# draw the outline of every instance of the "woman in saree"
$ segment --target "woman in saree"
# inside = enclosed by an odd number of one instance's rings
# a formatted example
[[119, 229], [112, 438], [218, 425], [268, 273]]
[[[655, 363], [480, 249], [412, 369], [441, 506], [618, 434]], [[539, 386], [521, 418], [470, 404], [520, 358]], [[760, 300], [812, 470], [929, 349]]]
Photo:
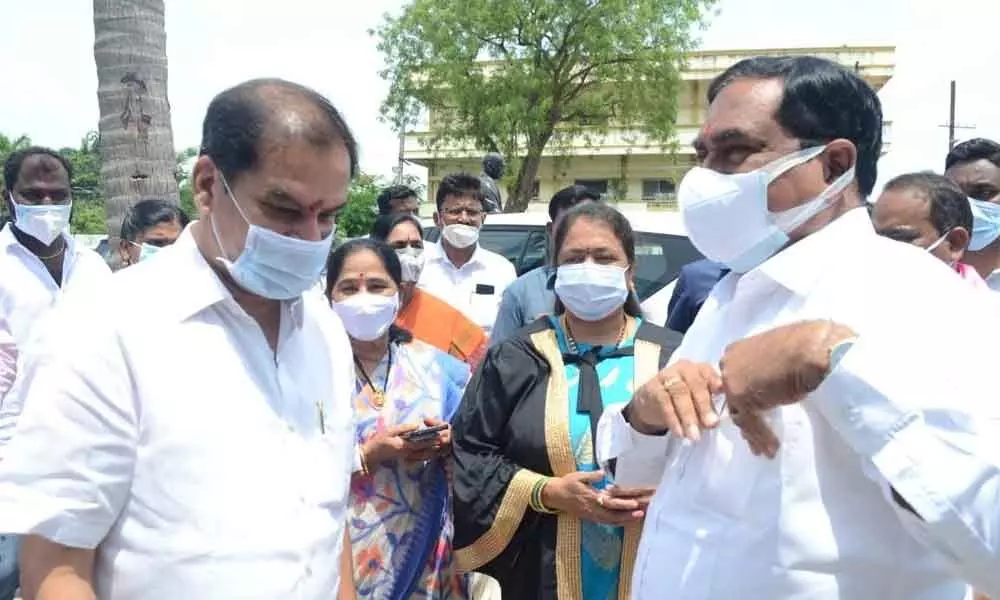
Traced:
[[483, 329], [445, 301], [416, 287], [424, 265], [424, 251], [423, 230], [418, 218], [409, 214], [379, 216], [372, 230], [372, 238], [386, 243], [397, 252], [403, 267], [403, 282], [400, 287], [401, 307], [396, 320], [397, 325], [411, 332], [414, 337], [439, 349], [465, 362], [474, 368], [484, 355], [488, 344], [488, 338]]
[[[448, 473], [445, 460], [450, 451], [451, 433], [447, 423], [455, 411], [469, 376], [469, 366], [428, 345], [412, 339], [406, 331], [393, 325], [399, 303], [399, 287], [402, 280], [401, 266], [395, 252], [384, 244], [367, 238], [347, 242], [333, 253], [328, 262], [326, 292], [333, 310], [341, 317], [352, 344], [356, 375], [354, 406], [357, 453], [351, 487], [348, 526], [354, 557], [356, 590], [359, 598], [398, 600], [416, 598], [463, 600], [468, 597], [466, 576], [458, 574], [451, 550], [452, 528]], [[437, 427], [442, 431], [419, 433], [421, 429]]]
[[467, 390], [453, 424], [454, 503], [456, 555], [460, 568], [488, 574], [499, 581], [505, 599], [605, 600], [629, 598], [630, 577], [643, 515], [653, 490], [613, 486], [613, 473], [599, 472], [595, 457], [596, 425], [605, 407], [629, 401], [634, 389], [655, 375], [679, 341], [678, 337], [642, 319], [632, 280], [635, 259], [634, 236], [628, 221], [613, 208], [600, 203], [584, 203], [573, 208], [556, 224], [553, 245], [556, 267], [554, 316], [545, 316], [489, 350]]

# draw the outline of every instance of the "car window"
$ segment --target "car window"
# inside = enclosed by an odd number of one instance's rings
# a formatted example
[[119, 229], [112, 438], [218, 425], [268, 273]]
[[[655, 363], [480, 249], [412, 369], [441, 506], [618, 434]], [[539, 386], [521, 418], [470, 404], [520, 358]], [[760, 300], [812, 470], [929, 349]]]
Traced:
[[546, 260], [546, 252], [548, 241], [544, 230], [533, 230], [528, 237], [523, 255], [517, 268], [519, 275], [544, 265]]
[[634, 276], [636, 288], [640, 301], [644, 301], [677, 277], [681, 268], [688, 263], [703, 258], [685, 236], [636, 232], [636, 259], [637, 265]]
[[520, 264], [521, 257], [524, 252], [526, 242], [530, 233], [529, 228], [485, 227], [480, 230], [479, 242], [481, 246], [505, 257], [517, 268]]

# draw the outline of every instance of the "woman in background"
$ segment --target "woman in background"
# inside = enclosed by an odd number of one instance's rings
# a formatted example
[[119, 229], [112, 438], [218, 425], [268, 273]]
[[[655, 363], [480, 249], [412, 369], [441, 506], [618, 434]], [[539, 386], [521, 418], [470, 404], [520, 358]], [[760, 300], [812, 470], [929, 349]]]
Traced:
[[372, 238], [384, 242], [396, 251], [402, 265], [403, 282], [400, 286], [401, 308], [395, 324], [413, 333], [415, 338], [431, 345], [465, 362], [474, 369], [488, 348], [488, 338], [483, 330], [450, 304], [417, 287], [417, 283], [424, 265], [424, 254], [423, 230], [417, 217], [409, 214], [379, 216], [373, 228]]
[[[463, 600], [468, 597], [466, 576], [458, 574], [451, 551], [452, 525], [448, 475], [445, 460], [451, 449], [449, 421], [456, 409], [470, 373], [467, 365], [428, 345], [412, 339], [409, 333], [393, 324], [398, 308], [402, 269], [395, 252], [381, 242], [359, 238], [341, 245], [328, 260], [326, 293], [334, 311], [340, 315], [351, 341], [356, 369], [355, 408], [357, 457], [352, 479], [348, 525], [354, 555], [355, 577], [358, 598], [401, 600], [416, 598]], [[443, 430], [414, 438], [412, 433], [436, 426]]]

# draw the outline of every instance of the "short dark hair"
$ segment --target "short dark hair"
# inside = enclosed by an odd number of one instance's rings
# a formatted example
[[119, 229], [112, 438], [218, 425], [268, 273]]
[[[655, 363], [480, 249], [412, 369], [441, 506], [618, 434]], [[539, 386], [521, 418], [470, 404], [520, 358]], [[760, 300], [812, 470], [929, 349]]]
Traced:
[[555, 222], [558, 215], [563, 212], [584, 201], [600, 201], [600, 195], [586, 187], [581, 185], [573, 185], [557, 191], [551, 199], [548, 205], [548, 213], [550, 217], [550, 221]]
[[[613, 207], [601, 202], [583, 202], [572, 207], [556, 225], [553, 244], [553, 261], [557, 257], [572, 226], [581, 218], [605, 224], [610, 228], [623, 247], [629, 264], [634, 268], [636, 264], [635, 235], [630, 223], [624, 215]], [[634, 292], [630, 292], [626, 300], [624, 308], [627, 315], [635, 317], [643, 315], [639, 301]], [[562, 314], [565, 308], [557, 297], [555, 307], [556, 314]], [[555, 269], [558, 273], [558, 264]]]
[[388, 215], [392, 209], [391, 205], [392, 201], [414, 197], [418, 197], [417, 192], [409, 186], [403, 185], [392, 185], [382, 190], [376, 199], [379, 214], [384, 215]]
[[899, 190], [916, 190], [928, 199], [930, 220], [939, 235], [944, 235], [959, 226], [971, 233], [973, 228], [973, 215], [968, 198], [956, 183], [946, 177], [929, 171], [903, 174], [891, 179], [884, 187], [884, 191]]
[[158, 198], [148, 198], [138, 202], [129, 209], [123, 219], [120, 232], [120, 239], [134, 242], [139, 234], [159, 224], [177, 222], [182, 229], [188, 225], [189, 219], [185, 213], [176, 205], [166, 200]]
[[478, 177], [468, 173], [467, 172], [447, 174], [441, 181], [438, 186], [435, 199], [437, 209], [440, 210], [446, 197], [450, 195], [457, 196], [473, 196], [486, 210], [485, 199], [481, 182]]
[[992, 140], [984, 138], [975, 138], [962, 142], [953, 147], [946, 156], [945, 165], [945, 171], [956, 165], [983, 160], [987, 160], [1000, 168], [1000, 144]]
[[414, 224], [418, 231], [420, 236], [423, 237], [423, 228], [419, 220], [416, 216], [409, 214], [398, 214], [396, 215], [379, 215], [376, 219], [371, 232], [371, 238], [376, 240], [385, 242], [397, 225], [405, 221]]
[[16, 182], [19, 177], [24, 162], [29, 158], [33, 156], [42, 155], [50, 157], [58, 161], [62, 167], [66, 170], [69, 182], [72, 182], [73, 176], [73, 169], [71, 163], [60, 153], [50, 148], [37, 146], [32, 146], [11, 153], [7, 158], [4, 164], [4, 184], [5, 190], [9, 192], [13, 190]]
[[209, 156], [230, 183], [241, 174], [254, 169], [260, 157], [260, 144], [265, 135], [275, 127], [274, 116], [282, 110], [299, 110], [309, 121], [294, 133], [315, 147], [326, 147], [335, 141], [343, 142], [349, 155], [351, 177], [356, 175], [358, 167], [358, 150], [356, 141], [342, 116], [329, 100], [310, 88], [280, 79], [255, 79], [237, 85], [218, 94], [209, 104], [204, 121], [200, 154]]
[[828, 60], [812, 56], [758, 56], [739, 61], [713, 80], [707, 94], [709, 103], [728, 85], [739, 79], [781, 79], [784, 84], [782, 99], [775, 118], [785, 131], [799, 140], [802, 148], [824, 144], [836, 139], [850, 140], [857, 149], [856, 179], [862, 196], [870, 196], [877, 179], [877, 163], [881, 154], [883, 118], [880, 100], [870, 85], [853, 70]]
[[[402, 283], [402, 267], [396, 252], [384, 242], [368, 238], [357, 238], [346, 242], [335, 249], [328, 258], [326, 266], [326, 281], [325, 294], [332, 302], [332, 292], [347, 259], [354, 254], [363, 251], [371, 251], [377, 256], [384, 266], [390, 277], [399, 287]], [[404, 343], [412, 341], [413, 337], [410, 332], [393, 324], [389, 329], [389, 341]]]

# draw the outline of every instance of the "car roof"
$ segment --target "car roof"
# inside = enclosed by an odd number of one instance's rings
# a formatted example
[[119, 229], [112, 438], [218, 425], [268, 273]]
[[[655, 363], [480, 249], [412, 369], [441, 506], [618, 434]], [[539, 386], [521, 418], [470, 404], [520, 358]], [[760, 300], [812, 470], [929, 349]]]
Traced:
[[[642, 209], [620, 209], [621, 213], [628, 219], [635, 231], [646, 233], [661, 233], [687, 236], [687, 233], [679, 212], [665, 210], [661, 211]], [[530, 210], [522, 213], [496, 213], [487, 215], [485, 223], [488, 226], [545, 226], [549, 221], [549, 217], [547, 212], [541, 210], [535, 211]], [[421, 224], [425, 227], [435, 227], [432, 219], [424, 219]]]

